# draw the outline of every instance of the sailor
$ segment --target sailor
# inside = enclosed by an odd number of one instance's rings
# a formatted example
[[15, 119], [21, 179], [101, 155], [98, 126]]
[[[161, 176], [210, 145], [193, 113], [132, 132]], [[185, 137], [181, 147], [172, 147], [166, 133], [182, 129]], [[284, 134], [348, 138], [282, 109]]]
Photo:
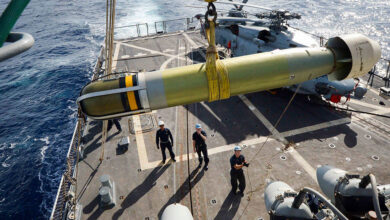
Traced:
[[171, 158], [174, 162], [176, 162], [175, 158], [175, 154], [174, 154], [172, 149], [173, 143], [173, 138], [171, 133], [169, 129], [164, 127], [164, 123], [163, 121], [159, 121], [158, 124], [160, 128], [156, 133], [156, 142], [157, 148], [158, 150], [161, 146], [162, 156], [163, 158], [162, 163], [165, 164], [166, 158], [165, 149], [167, 148], [169, 151]]
[[194, 152], [197, 152], [199, 161], [199, 167], [201, 167], [203, 160], [202, 155], [201, 155], [202, 153], [205, 161], [204, 170], [208, 171], [208, 166], [209, 160], [208, 155], [206, 142], [207, 136], [206, 132], [202, 130], [202, 128], [200, 124], [196, 124], [195, 127], [196, 131], [194, 132], [192, 137], [193, 141], [193, 148]]
[[241, 196], [245, 195], [244, 194], [245, 186], [246, 186], [244, 173], [242, 169], [244, 165], [245, 166], [248, 167], [249, 165], [250, 164], [246, 162], [245, 158], [241, 153], [241, 147], [239, 146], [235, 146], [234, 150], [234, 154], [230, 159], [231, 169], [230, 173], [231, 177], [232, 193], [237, 194], [237, 180], [239, 183], [239, 188]]
[[118, 131], [119, 132], [123, 131], [122, 130], [118, 119], [111, 119], [113, 120], [108, 120], [107, 131], [109, 131], [112, 127], [112, 126], [114, 123]]

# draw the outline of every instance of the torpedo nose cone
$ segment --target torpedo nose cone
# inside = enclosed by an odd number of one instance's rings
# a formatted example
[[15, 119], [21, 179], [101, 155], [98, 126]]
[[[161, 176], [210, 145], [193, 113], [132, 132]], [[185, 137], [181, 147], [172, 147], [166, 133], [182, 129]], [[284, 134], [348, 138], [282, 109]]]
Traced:
[[352, 34], [346, 35], [329, 39], [326, 47], [333, 49], [336, 55], [337, 59], [337, 63], [344, 65], [343, 71], [337, 71], [330, 74], [330, 77], [333, 81], [335, 79], [340, 80], [348, 78], [355, 78], [360, 77], [368, 73], [374, 66], [378, 62], [381, 57], [381, 49], [379, 43], [361, 34]]

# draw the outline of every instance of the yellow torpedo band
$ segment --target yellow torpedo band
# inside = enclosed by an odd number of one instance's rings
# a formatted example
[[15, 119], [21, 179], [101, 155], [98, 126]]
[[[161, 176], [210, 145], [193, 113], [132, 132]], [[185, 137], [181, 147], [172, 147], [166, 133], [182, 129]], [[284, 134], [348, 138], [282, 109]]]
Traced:
[[[129, 105], [131, 110], [137, 110], [138, 108], [138, 106], [136, 102], [134, 91], [129, 91], [131, 92], [127, 92], [127, 97]], [[127, 76], [125, 77], [125, 81], [126, 87], [130, 87], [134, 86], [133, 81], [133, 76], [135, 77], [135, 75], [132, 76]]]
[[[121, 94], [121, 98], [124, 109], [128, 111], [132, 111], [140, 109], [141, 106], [138, 91], [128, 91], [130, 92], [123, 93]], [[137, 76], [135, 75], [132, 75], [128, 76], [119, 78], [119, 87], [121, 88], [125, 88], [136, 86], [138, 85]]]

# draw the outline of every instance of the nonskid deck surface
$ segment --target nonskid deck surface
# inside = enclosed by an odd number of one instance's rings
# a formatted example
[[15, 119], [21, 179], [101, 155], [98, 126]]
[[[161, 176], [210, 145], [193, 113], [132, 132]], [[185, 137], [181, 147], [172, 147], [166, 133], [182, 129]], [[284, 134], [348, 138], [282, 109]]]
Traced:
[[[390, 120], [383, 118], [361, 114], [348, 114], [336, 111], [330, 108], [309, 103], [306, 97], [298, 95], [276, 129], [272, 128], [293, 94], [287, 91], [282, 91], [275, 95], [265, 92], [261, 92], [210, 103], [206, 102], [164, 109], [143, 115], [121, 118], [122, 132], [118, 133], [115, 126], [108, 132], [108, 136], [104, 149], [104, 159], [100, 164], [99, 159], [102, 153], [102, 122], [88, 120], [83, 138], [85, 158], [78, 163], [79, 171], [77, 179], [77, 192], [82, 209], [82, 219], [158, 219], [167, 205], [177, 202], [189, 207], [195, 219], [253, 219], [268, 218], [264, 203], [263, 193], [267, 182], [271, 180], [282, 180], [297, 190], [305, 186], [317, 188], [315, 170], [317, 166], [328, 164], [358, 174], [375, 173], [379, 184], [390, 183], [390, 176], [387, 168], [390, 158]], [[117, 72], [142, 70], [149, 71], [191, 64], [191, 58], [201, 57], [203, 52], [189, 53], [207, 43], [198, 32], [183, 32], [164, 36], [115, 41], [114, 66]], [[251, 163], [250, 168], [245, 171], [247, 186], [244, 198], [230, 193], [229, 159], [233, 153], [232, 149], [237, 143], [243, 146], [242, 152]], [[155, 146], [155, 134], [158, 120], [164, 120], [174, 137], [174, 150], [177, 162], [161, 165], [161, 152]], [[196, 123], [201, 123], [208, 136], [207, 144], [210, 159], [209, 170], [197, 169], [198, 161], [193, 153], [191, 136]], [[356, 109], [390, 115], [390, 102], [375, 94], [377, 90], [370, 90], [363, 100], [352, 100], [349, 105]], [[115, 207], [108, 209], [99, 209], [99, 177], [108, 173], [115, 185]], [[116, 147], [121, 138], [128, 138], [130, 145], [127, 151], [121, 151]], [[286, 142], [295, 143], [289, 150], [284, 150]], [[272, 130], [273, 134], [264, 146], [262, 145]], [[378, 105], [379, 101], [383, 101], [386, 106]], [[377, 155], [379, 160], [371, 159]]]

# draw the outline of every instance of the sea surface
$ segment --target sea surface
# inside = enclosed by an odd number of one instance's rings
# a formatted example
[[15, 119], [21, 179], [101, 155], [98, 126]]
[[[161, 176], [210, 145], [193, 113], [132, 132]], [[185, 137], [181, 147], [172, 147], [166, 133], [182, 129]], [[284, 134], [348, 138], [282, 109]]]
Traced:
[[[52, 208], [61, 176], [65, 169], [65, 159], [76, 121], [77, 107], [75, 101], [81, 88], [90, 80], [93, 67], [104, 39], [105, 25], [105, 1], [91, 0], [76, 1], [70, 0], [52, 0], [48, 1], [31, 1], [15, 26], [13, 31], [21, 31], [31, 33], [36, 41], [34, 46], [28, 51], [0, 64], [0, 219], [48, 219]], [[291, 25], [321, 36], [329, 37], [350, 33], [361, 33], [381, 42], [383, 57], [390, 58], [390, 1], [386, 0], [284, 0], [272, 1], [250, 0], [249, 3], [277, 9], [281, 8], [302, 14], [302, 20], [289, 22]], [[204, 8], [191, 8], [190, 6], [206, 6], [201, 1], [191, 0], [182, 1], [178, 0], [117, 0], [116, 25], [119, 26], [193, 16], [199, 13], [204, 13]], [[118, 38], [127, 37], [131, 30], [123, 28], [115, 31]], [[0, 11], [4, 10], [10, 0], [0, 0]], [[228, 9], [232, 6], [216, 5], [220, 9]], [[255, 9], [245, 8], [251, 12], [259, 12]]]

